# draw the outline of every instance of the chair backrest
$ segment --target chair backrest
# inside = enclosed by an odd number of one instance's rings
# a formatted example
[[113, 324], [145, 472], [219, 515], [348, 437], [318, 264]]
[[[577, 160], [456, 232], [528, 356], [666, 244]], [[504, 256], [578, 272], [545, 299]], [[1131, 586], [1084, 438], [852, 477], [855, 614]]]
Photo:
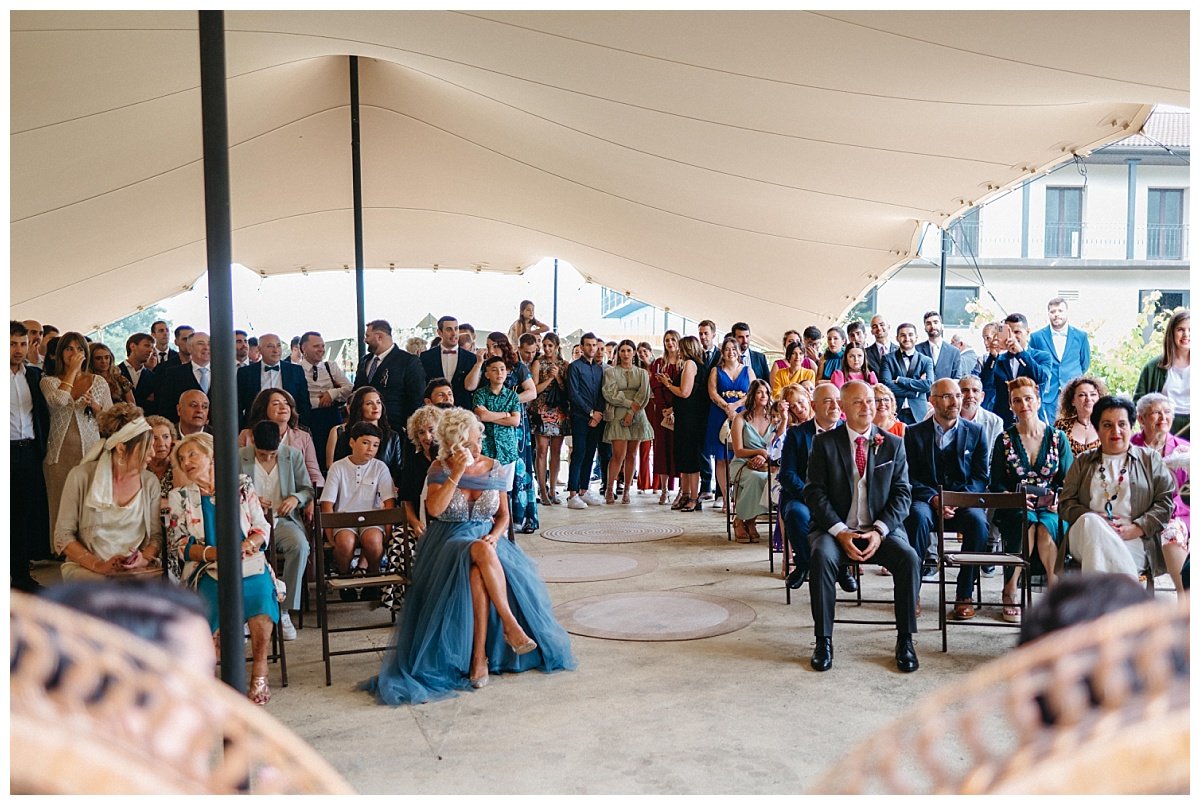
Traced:
[[314, 512], [315, 527], [320, 534], [320, 529], [331, 528], [359, 528], [390, 525], [399, 526], [406, 522], [404, 513], [402, 508], [385, 509], [351, 512], [323, 513], [319, 508]]
[[1026, 499], [1024, 494], [1019, 492], [1005, 492], [1001, 493], [987, 492], [983, 493], [969, 492], [956, 492], [939, 488], [939, 498], [942, 505], [950, 507], [968, 508], [1009, 509], [1026, 509]]

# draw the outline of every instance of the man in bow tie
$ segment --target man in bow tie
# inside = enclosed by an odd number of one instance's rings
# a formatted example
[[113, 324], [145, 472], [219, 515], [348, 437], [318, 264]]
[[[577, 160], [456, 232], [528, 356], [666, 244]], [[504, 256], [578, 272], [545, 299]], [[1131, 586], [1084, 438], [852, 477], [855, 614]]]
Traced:
[[303, 419], [307, 418], [311, 408], [307, 382], [303, 369], [298, 364], [282, 363], [283, 346], [278, 334], [268, 333], [259, 337], [260, 361], [251, 363], [237, 370], [237, 380], [239, 419], [239, 428], [246, 427], [249, 410], [259, 392], [268, 388], [286, 390], [294, 398], [298, 415]]
[[426, 378], [444, 377], [449, 380], [453, 393], [455, 406], [470, 410], [474, 407], [471, 402], [471, 393], [465, 387], [465, 380], [478, 358], [473, 352], [460, 347], [458, 320], [452, 316], [443, 316], [438, 320], [437, 331], [440, 340], [435, 346], [421, 354], [420, 361]]

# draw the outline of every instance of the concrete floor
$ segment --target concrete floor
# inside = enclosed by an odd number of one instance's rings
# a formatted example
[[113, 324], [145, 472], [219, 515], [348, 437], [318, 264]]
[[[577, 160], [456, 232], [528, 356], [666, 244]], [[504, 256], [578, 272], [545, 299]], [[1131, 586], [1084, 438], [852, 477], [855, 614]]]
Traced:
[[[489, 687], [440, 702], [395, 708], [381, 706], [354, 685], [377, 672], [389, 632], [365, 632], [333, 637], [341, 645], [376, 645], [380, 651], [334, 659], [334, 685], [325, 687], [319, 630], [311, 614], [296, 641], [287, 644], [290, 686], [280, 687], [277, 667], [270, 670], [274, 697], [267, 710], [323, 754], [359, 792], [371, 794], [794, 794], [806, 791], [827, 768], [867, 735], [903, 712], [920, 697], [1001, 655], [1015, 644], [1015, 629], [959, 628], [950, 631], [951, 653], [940, 653], [935, 586], [925, 585], [917, 646], [921, 670], [904, 676], [894, 669], [894, 628], [838, 624], [833, 670], [819, 675], [809, 667], [813, 636], [807, 584], [785, 606], [782, 581], [768, 572], [766, 545], [727, 542], [723, 513], [680, 514], [658, 505], [656, 495], [634, 495], [634, 503], [572, 511], [560, 506], [541, 508], [543, 528], [613, 518], [683, 525], [685, 534], [668, 540], [600, 546], [553, 542], [536, 535], [517, 535], [520, 546], [534, 557], [568, 550], [655, 556], [656, 571], [620, 580], [549, 584], [555, 604], [595, 594], [636, 590], [696, 590], [740, 600], [755, 610], [758, 618], [746, 629], [713, 638], [674, 642], [629, 642], [572, 636], [579, 670], [548, 675], [536, 671], [493, 678]], [[870, 568], [864, 578], [867, 597], [890, 597], [892, 582]], [[985, 597], [999, 599], [1000, 575], [984, 580]], [[978, 619], [998, 620], [998, 609], [984, 609]], [[334, 616], [342, 622], [361, 616], [344, 609]], [[887, 618], [891, 607], [864, 607]]]

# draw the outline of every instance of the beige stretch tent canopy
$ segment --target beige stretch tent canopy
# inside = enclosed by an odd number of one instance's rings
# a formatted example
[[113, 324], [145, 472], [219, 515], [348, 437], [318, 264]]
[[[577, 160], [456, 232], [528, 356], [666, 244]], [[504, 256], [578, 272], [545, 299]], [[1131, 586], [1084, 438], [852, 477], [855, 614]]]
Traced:
[[[563, 258], [595, 281], [688, 316], [747, 319], [759, 337], [838, 316], [856, 296], [912, 254], [923, 221], [942, 225], [974, 203], [1049, 166], [1139, 130], [1154, 103], [1188, 104], [1188, 16], [1186, 12], [236, 12], [226, 13], [234, 260], [268, 275], [354, 266], [347, 55], [360, 55], [366, 265], [516, 272], [547, 255]], [[205, 268], [197, 19], [193, 12], [13, 12], [11, 15], [12, 313], [86, 330], [189, 287]], [[369, 317], [409, 301], [373, 299]]]

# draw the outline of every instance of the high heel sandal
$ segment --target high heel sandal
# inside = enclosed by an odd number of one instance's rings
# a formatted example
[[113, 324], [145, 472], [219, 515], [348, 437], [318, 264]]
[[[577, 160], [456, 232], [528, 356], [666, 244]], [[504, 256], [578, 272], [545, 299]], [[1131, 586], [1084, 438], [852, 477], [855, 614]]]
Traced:
[[668, 500], [668, 491], [664, 488], [661, 492], [659, 500], [657, 505], [665, 505]]
[[630, 502], [628, 491], [622, 496], [621, 503], [624, 504], [629, 504]]
[[686, 504], [680, 508], [681, 512], [691, 513], [700, 510], [702, 505], [700, 499], [693, 499], [689, 498]]
[[682, 509], [690, 500], [690, 496], [685, 495], [681, 492], [672, 504], [670, 509], [678, 511]]
[[253, 703], [260, 706], [266, 705], [271, 700], [271, 693], [266, 676], [253, 676], [247, 695], [248, 699]]
[[508, 641], [507, 637], [505, 637], [505, 641], [515, 654], [522, 655], [529, 653], [537, 649], [538, 645], [533, 639], [526, 636], [526, 642], [516, 645]]
[[605, 503], [610, 505], [616, 502], [615, 496], [610, 493], [606, 489], [605, 494]]

